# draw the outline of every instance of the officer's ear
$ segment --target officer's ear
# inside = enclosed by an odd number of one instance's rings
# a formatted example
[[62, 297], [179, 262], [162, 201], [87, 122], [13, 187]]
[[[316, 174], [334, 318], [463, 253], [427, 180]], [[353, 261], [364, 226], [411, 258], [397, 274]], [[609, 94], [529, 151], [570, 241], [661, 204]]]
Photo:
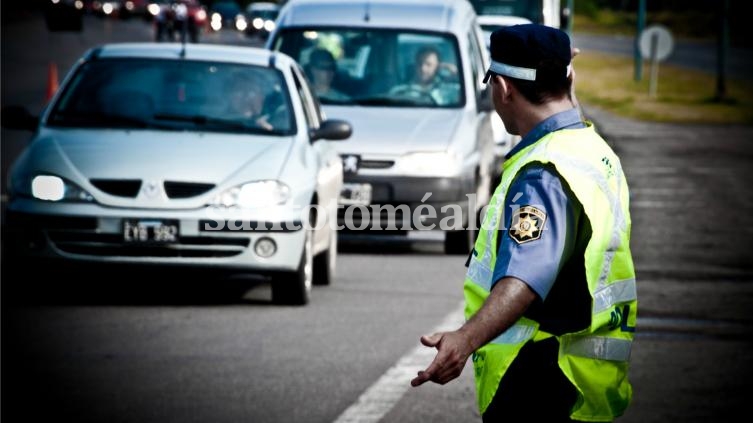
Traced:
[[497, 99], [503, 103], [508, 103], [512, 101], [513, 91], [512, 93], [513, 87], [503, 76], [496, 74], [491, 75], [492, 81], [490, 82], [494, 85], [493, 94]]

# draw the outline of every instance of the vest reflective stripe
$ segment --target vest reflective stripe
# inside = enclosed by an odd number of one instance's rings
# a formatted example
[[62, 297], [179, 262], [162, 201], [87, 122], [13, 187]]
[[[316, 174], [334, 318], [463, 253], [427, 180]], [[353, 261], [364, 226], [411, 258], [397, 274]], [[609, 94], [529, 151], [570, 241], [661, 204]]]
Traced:
[[466, 277], [471, 279], [475, 283], [486, 290], [486, 291], [490, 291], [491, 289], [493, 275], [493, 271], [483, 263], [479, 261], [475, 260], [471, 260], [468, 269]]
[[616, 281], [609, 285], [599, 288], [593, 295], [593, 314], [598, 313], [609, 309], [620, 303], [637, 300], [637, 291], [635, 278], [630, 279]]
[[490, 342], [493, 344], [515, 344], [527, 341], [533, 337], [536, 331], [537, 327], [536, 325], [529, 325], [518, 322]]
[[[464, 286], [467, 320], [482, 307], [492, 289], [498, 237], [507, 223], [505, 216], [505, 203], [508, 196], [515, 207], [517, 193], [507, 192], [519, 171], [532, 162], [553, 164], [561, 178], [567, 182], [592, 224], [592, 234], [585, 251], [586, 282], [592, 301], [590, 325], [581, 332], [558, 335], [559, 346], [558, 366], [578, 390], [578, 401], [573, 408], [572, 418], [590, 421], [610, 420], [624, 412], [632, 397], [632, 388], [627, 380], [627, 370], [637, 314], [637, 293], [634, 269], [629, 247], [630, 223], [627, 184], [618, 158], [590, 125], [584, 129], [557, 131], [549, 134], [509, 159], [504, 165], [502, 179], [489, 204], [467, 273]], [[474, 353], [474, 363], [479, 410], [483, 414], [495, 395], [499, 382], [525, 343], [545, 339], [553, 335], [539, 331], [538, 322], [522, 317], [516, 324]]]
[[612, 361], [629, 361], [632, 344], [631, 340], [615, 338], [594, 336], [585, 336], [583, 337], [561, 339], [562, 345], [561, 350], [567, 354], [582, 357]]

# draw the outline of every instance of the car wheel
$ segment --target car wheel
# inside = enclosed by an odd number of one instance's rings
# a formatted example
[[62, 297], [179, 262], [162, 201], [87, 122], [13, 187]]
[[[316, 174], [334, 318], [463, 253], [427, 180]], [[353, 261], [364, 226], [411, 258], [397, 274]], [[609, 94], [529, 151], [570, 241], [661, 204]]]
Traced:
[[336, 268], [337, 246], [337, 232], [333, 230], [330, 236], [330, 243], [327, 249], [316, 256], [314, 260], [314, 274], [313, 283], [316, 285], [329, 285], [333, 282]]
[[313, 246], [312, 231], [309, 229], [305, 229], [305, 237], [304, 246], [298, 268], [295, 271], [281, 274], [272, 280], [272, 299], [274, 303], [288, 305], [304, 305], [309, 302], [313, 276]]
[[469, 254], [475, 246], [476, 239], [478, 235], [478, 229], [481, 224], [480, 215], [481, 209], [476, 211], [476, 220], [475, 227], [459, 230], [445, 231], [444, 250], [446, 254]]
[[454, 231], [445, 231], [444, 250], [446, 254], [468, 254], [471, 250], [473, 246], [472, 243], [472, 230], [454, 230]]

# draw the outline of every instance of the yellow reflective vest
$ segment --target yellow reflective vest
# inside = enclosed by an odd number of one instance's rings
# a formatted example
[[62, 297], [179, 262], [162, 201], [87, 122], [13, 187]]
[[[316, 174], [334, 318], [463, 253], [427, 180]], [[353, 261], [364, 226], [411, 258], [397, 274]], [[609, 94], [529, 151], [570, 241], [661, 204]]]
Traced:
[[[559, 367], [577, 390], [578, 399], [571, 411], [571, 418], [586, 421], [609, 421], [622, 414], [630, 402], [633, 393], [627, 375], [637, 311], [637, 297], [634, 266], [629, 246], [631, 223], [629, 212], [628, 186], [618, 158], [607, 144], [589, 122], [586, 128], [555, 131], [520, 151], [505, 162], [501, 181], [491, 200], [479, 232], [464, 284], [466, 320], [479, 310], [488, 296], [494, 282], [492, 276], [497, 257], [497, 238], [506, 222], [504, 217], [506, 193], [521, 168], [533, 162], [553, 165], [582, 205], [592, 227], [592, 235], [585, 249], [585, 266], [588, 289], [592, 300], [590, 326], [581, 331], [557, 336], [559, 343]], [[479, 410], [483, 414], [493, 399], [500, 381], [524, 344], [530, 340], [536, 341], [553, 336], [540, 330], [537, 322], [522, 316], [514, 325], [474, 353], [473, 357]]]

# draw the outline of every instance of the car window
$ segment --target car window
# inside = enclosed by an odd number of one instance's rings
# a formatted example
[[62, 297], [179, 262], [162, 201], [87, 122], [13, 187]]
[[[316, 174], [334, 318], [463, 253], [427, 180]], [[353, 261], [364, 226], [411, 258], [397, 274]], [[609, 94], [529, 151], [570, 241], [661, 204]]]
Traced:
[[477, 94], [484, 89], [483, 78], [485, 71], [481, 48], [478, 44], [477, 38], [475, 32], [470, 32], [468, 37], [469, 47], [469, 56], [472, 69], [474, 84], [474, 89]]
[[307, 82], [301, 70], [294, 66], [290, 69], [303, 107], [308, 127], [314, 129], [319, 127], [321, 119], [321, 115], [316, 100], [310, 90]]
[[47, 121], [51, 126], [86, 127], [150, 128], [228, 132], [263, 133], [273, 135], [288, 135], [296, 132], [288, 91], [281, 72], [273, 68], [227, 63], [179, 60], [103, 58], [87, 62], [78, 68], [70, 84], [66, 86]]
[[463, 78], [457, 39], [452, 34], [399, 30], [346, 28], [299, 29], [291, 28], [282, 30], [273, 43], [273, 49], [281, 51], [296, 59], [303, 67], [305, 73], [322, 104], [356, 104], [366, 106], [438, 107], [462, 107], [465, 103]]

